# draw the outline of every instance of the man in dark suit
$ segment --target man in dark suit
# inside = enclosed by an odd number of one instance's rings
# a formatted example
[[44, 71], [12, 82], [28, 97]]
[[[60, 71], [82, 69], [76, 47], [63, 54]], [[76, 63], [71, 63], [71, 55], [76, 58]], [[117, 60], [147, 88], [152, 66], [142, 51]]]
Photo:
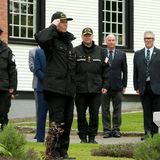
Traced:
[[136, 91], [140, 96], [144, 114], [144, 128], [145, 136], [141, 139], [147, 138], [150, 134], [152, 135], [158, 132], [158, 128], [154, 122], [153, 121], [153, 112], [158, 111], [160, 111], [160, 70], [159, 72], [160, 64], [160, 50], [155, 47], [154, 44], [155, 38], [155, 34], [151, 31], [146, 31], [144, 34], [144, 40], [145, 46], [144, 48], [140, 50], [135, 52], [134, 59], [134, 88]]
[[[102, 120], [103, 124], [104, 136], [102, 137], [107, 138], [112, 136], [115, 137], [120, 137], [121, 135], [120, 131], [121, 121], [121, 110], [122, 96], [125, 91], [125, 89], [127, 86], [127, 64], [126, 55], [125, 53], [121, 51], [116, 49], [116, 38], [113, 34], [109, 34], [106, 38], [107, 52], [108, 60], [110, 64], [109, 83], [109, 85], [106, 93], [103, 93], [102, 98]], [[112, 121], [113, 127], [111, 127], [111, 121], [110, 104], [110, 100], [112, 99], [113, 108], [113, 112]]]

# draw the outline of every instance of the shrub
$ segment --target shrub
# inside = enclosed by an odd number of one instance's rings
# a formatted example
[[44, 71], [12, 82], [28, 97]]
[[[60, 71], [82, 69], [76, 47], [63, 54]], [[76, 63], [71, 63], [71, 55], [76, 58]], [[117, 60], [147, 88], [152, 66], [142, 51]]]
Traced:
[[137, 160], [160, 160], [160, 134], [156, 134], [158, 135], [154, 135], [154, 136], [152, 139], [151, 137], [147, 138], [144, 142], [138, 143], [135, 149], [134, 154], [134, 158]]
[[0, 143], [0, 156], [8, 156], [12, 157], [12, 155], [3, 144]]
[[116, 144], [102, 145], [98, 148], [100, 149], [95, 149], [91, 150], [91, 155], [96, 156], [103, 156], [118, 157], [123, 157], [132, 158], [133, 156], [133, 151], [135, 147], [135, 144], [131, 143], [123, 143], [119, 144]]
[[14, 157], [18, 159], [20, 159], [24, 153], [25, 145], [27, 142], [25, 139], [24, 135], [16, 130], [13, 126], [14, 125], [8, 124], [9, 125], [5, 126], [3, 131], [1, 132], [0, 133], [0, 143], [4, 145], [7, 149], [13, 156]]

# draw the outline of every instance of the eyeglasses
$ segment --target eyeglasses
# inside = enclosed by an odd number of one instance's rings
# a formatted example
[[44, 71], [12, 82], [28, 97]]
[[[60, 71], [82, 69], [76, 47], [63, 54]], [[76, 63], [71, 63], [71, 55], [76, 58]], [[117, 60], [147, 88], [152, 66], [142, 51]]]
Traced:
[[155, 38], [151, 37], [145, 37], [144, 40], [153, 40]]

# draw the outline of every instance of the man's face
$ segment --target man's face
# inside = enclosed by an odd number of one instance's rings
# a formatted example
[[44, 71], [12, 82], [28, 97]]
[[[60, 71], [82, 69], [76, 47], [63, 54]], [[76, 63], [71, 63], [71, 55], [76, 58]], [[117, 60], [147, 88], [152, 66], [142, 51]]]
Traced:
[[93, 36], [94, 35], [88, 34], [84, 34], [86, 35], [82, 35], [82, 39], [84, 44], [88, 45], [92, 44]]
[[110, 36], [106, 38], [106, 42], [107, 48], [112, 49], [114, 49], [116, 45], [116, 40], [115, 36], [111, 36], [113, 35]]
[[68, 27], [68, 21], [66, 20], [60, 20], [60, 22], [57, 27], [57, 30], [60, 32], [66, 32]]
[[149, 34], [146, 34], [144, 37], [144, 41], [146, 48], [152, 48], [154, 44], [154, 40], [155, 40], [153, 35]]

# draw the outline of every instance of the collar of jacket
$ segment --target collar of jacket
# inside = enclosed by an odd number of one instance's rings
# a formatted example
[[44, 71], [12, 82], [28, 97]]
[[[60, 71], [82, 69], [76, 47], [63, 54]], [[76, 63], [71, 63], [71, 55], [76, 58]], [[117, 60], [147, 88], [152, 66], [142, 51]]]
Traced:
[[92, 41], [92, 45], [89, 47], [85, 46], [83, 42], [82, 43], [82, 47], [86, 49], [93, 49], [95, 47], [95, 43], [96, 42]]

